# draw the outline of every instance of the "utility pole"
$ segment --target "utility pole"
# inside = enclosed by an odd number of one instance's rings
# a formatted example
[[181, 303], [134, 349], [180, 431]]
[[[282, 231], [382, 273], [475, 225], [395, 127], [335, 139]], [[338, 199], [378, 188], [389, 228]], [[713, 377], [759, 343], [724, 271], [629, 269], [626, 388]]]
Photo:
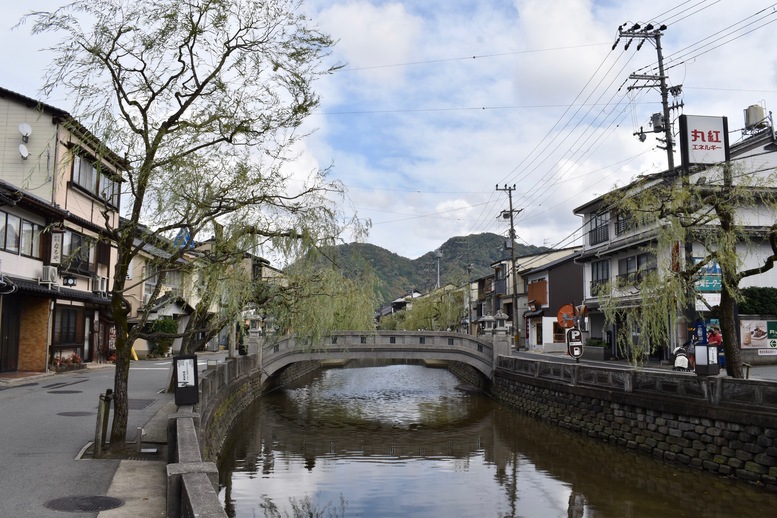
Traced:
[[[496, 188], [497, 191], [503, 191], [508, 193], [509, 203], [510, 235], [511, 266], [512, 288], [512, 314], [513, 334], [514, 348], [519, 349], [518, 319], [517, 296], [517, 280], [515, 260], [515, 238], [516, 236], [514, 224], [514, 213], [520, 213], [522, 209], [514, 212], [512, 201], [512, 193], [516, 188], [515, 184], [511, 187], [505, 184], [503, 188], [500, 188], [497, 183]], [[506, 215], [503, 211], [503, 217]]]
[[442, 256], [442, 253], [440, 249], [436, 249], [438, 250], [435, 250], [435, 254], [437, 263], [437, 276], [436, 289], [440, 289], [440, 260]]
[[[676, 110], [683, 106], [683, 102], [674, 102], [669, 105], [669, 94], [677, 98], [682, 92], [682, 85], [668, 87], [664, 66], [661, 39], [662, 33], [668, 28], [663, 24], [656, 28], [650, 23], [643, 27], [636, 23], [626, 30], [626, 24], [621, 25], [618, 29], [619, 35], [612, 47], [614, 51], [621, 38], [629, 38], [624, 47], [626, 51], [634, 39], [640, 40], [637, 46], [637, 51], [641, 48], [645, 40], [652, 39], [655, 43], [658, 65], [658, 76], [650, 75], [631, 74], [629, 79], [647, 81], [644, 85], [628, 87], [629, 90], [640, 88], [658, 88], [661, 96], [662, 104], [662, 114], [653, 114], [651, 121], [653, 132], [659, 133], [663, 131], [668, 165], [667, 173], [671, 176], [675, 172], [674, 157], [674, 145], [670, 110]], [[688, 333], [695, 314], [695, 292], [689, 287], [688, 304], [685, 309], [686, 327]], [[686, 235], [684, 242], [685, 269], [688, 270], [693, 267], [693, 241]], [[687, 171], [681, 171], [683, 188], [687, 188], [689, 183]], [[641, 141], [645, 142], [646, 136], [641, 127], [639, 132], [635, 133]], [[669, 351], [676, 344], [672, 344], [665, 352], [668, 356]]]
[[467, 333], [472, 335], [472, 316], [471, 287], [472, 286], [471, 273], [473, 265], [469, 262], [466, 267], [467, 275]]
[[[658, 88], [662, 99], [662, 113], [653, 114], [651, 121], [654, 133], [664, 133], [664, 148], [667, 152], [668, 170], [671, 174], [674, 170], [674, 145], [670, 111], [682, 107], [682, 103], [675, 102], [670, 107], [669, 98], [670, 93], [675, 97], [679, 96], [682, 90], [681, 86], [668, 88], [664, 68], [661, 40], [662, 32], [667, 29], [666, 25], [661, 25], [656, 29], [651, 23], [643, 27], [636, 22], [630, 29], [624, 29], [625, 24], [618, 28], [619, 35], [612, 47], [613, 51], [622, 38], [629, 38], [623, 49], [627, 51], [634, 39], [640, 40], [636, 50], [640, 50], [645, 40], [652, 39], [655, 43], [658, 62], [658, 75], [631, 74], [629, 78], [633, 80], [646, 81], [647, 84], [628, 87], [629, 90], [640, 88]], [[644, 131], [641, 127], [635, 134], [643, 142], [646, 138]]]

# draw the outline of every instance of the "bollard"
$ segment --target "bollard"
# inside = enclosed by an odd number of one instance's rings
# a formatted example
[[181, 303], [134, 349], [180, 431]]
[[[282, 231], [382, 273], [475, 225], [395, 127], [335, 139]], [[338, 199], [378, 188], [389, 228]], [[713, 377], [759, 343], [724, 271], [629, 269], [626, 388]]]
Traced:
[[751, 364], [747, 363], [743, 363], [742, 365], [745, 369], [745, 379], [749, 379], [750, 370], [751, 368]]
[[94, 446], [94, 452], [93, 456], [96, 458], [100, 458], [102, 454], [103, 443], [107, 434], [108, 417], [109, 417], [111, 401], [113, 397], [113, 389], [107, 389], [105, 393], [99, 396], [100, 400], [98, 407]]

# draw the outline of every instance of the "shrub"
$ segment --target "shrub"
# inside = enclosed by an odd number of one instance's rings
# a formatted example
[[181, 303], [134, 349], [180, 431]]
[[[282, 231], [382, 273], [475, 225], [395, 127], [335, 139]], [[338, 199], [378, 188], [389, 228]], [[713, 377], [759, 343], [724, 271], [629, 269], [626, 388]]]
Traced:
[[[170, 336], [162, 336], [149, 341], [150, 348], [149, 353], [151, 356], [164, 357], [168, 355], [174, 341], [174, 337]], [[163, 318], [155, 321], [150, 325], [150, 333], [157, 333], [173, 335], [178, 331], [178, 321], [168, 318]]]
[[603, 347], [607, 345], [605, 341], [603, 339], [599, 338], [591, 337], [592, 338], [588, 338], [585, 344], [586, 346], [595, 347]]

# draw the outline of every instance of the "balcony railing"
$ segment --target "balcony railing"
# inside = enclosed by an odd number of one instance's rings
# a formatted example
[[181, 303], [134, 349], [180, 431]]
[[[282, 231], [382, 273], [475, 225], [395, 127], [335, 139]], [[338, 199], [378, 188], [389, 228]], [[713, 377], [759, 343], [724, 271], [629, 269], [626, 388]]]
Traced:
[[604, 290], [607, 285], [609, 281], [608, 279], [601, 279], [597, 280], [592, 280], [590, 284], [590, 292], [592, 296], [597, 296]]
[[644, 278], [652, 272], [656, 272], [656, 268], [646, 268], [641, 270], [624, 274], [618, 275], [616, 278], [616, 282], [619, 287], [630, 286], [635, 286], [641, 283]]
[[589, 244], [594, 245], [604, 242], [609, 241], [609, 227], [604, 225], [595, 228], [589, 231]]
[[615, 225], [615, 229], [616, 235], [620, 235], [637, 227], [633, 219], [627, 218], [623, 218], [625, 219], [620, 219], [616, 220]]

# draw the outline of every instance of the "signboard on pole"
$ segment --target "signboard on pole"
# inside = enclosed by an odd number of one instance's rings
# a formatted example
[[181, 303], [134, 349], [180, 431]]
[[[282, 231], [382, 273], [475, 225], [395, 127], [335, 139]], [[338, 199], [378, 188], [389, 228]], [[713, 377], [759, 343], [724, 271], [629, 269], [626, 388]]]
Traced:
[[714, 164], [728, 161], [730, 157], [729, 152], [728, 126], [726, 117], [683, 115], [679, 116], [680, 129], [680, 139], [683, 168], [696, 164]]
[[194, 405], [198, 403], [198, 380], [197, 355], [182, 355], [173, 357], [174, 370], [175, 392], [175, 403], [177, 406]]
[[566, 338], [568, 350], [568, 354], [578, 360], [583, 354], [583, 339], [581, 331], [578, 328], [574, 327], [567, 330], [566, 334]]

